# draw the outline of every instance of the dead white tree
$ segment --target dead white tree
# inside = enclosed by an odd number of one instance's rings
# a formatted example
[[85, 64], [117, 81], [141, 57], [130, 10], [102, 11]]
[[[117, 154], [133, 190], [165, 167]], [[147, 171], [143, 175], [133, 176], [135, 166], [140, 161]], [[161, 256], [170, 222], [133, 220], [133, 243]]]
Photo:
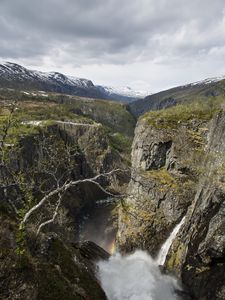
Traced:
[[113, 197], [121, 197], [121, 195], [115, 195], [108, 191], [99, 183], [96, 181], [101, 177], [105, 177], [109, 176], [118, 172], [122, 172], [124, 170], [119, 169], [115, 169], [111, 171], [106, 173], [102, 173], [94, 177], [85, 179], [80, 179], [75, 181], [69, 180], [71, 181], [66, 181], [63, 185], [58, 187], [47, 194], [35, 205], [26, 212], [23, 219], [20, 224], [21, 228], [22, 227], [28, 222], [28, 220], [31, 216], [33, 214], [45, 204], [48, 200], [54, 196], [58, 196], [58, 198], [55, 209], [53, 215], [50, 219], [46, 221], [41, 223], [39, 226], [36, 234], [38, 235], [43, 227], [49, 224], [54, 222], [58, 214], [59, 209], [62, 202], [63, 194], [70, 188], [80, 184], [89, 183], [96, 185], [97, 187], [107, 195]]

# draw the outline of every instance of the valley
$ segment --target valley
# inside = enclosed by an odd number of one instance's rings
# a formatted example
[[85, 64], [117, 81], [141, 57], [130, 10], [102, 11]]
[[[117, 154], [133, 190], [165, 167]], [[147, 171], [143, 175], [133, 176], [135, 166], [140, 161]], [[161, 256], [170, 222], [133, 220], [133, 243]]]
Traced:
[[225, 248], [224, 221], [224, 172], [225, 162], [224, 157], [225, 145], [224, 78], [176, 88], [151, 95], [146, 98], [129, 103], [100, 99], [90, 98], [90, 95], [73, 95], [56, 90], [41, 92], [35, 86], [24, 88], [0, 85], [0, 148], [1, 152], [0, 179], [0, 299], [69, 299], [130, 299], [174, 299], [218, 300], [225, 298], [224, 258]]

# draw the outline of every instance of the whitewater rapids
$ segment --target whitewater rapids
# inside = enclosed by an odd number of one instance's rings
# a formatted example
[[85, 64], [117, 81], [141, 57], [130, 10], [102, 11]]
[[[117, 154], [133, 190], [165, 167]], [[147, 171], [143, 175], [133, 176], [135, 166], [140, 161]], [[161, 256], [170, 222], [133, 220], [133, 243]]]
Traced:
[[150, 255], [143, 251], [136, 251], [133, 255], [122, 256], [118, 253], [110, 257], [109, 261], [102, 261], [98, 262], [98, 275], [102, 286], [109, 300], [173, 300], [177, 298], [174, 292], [176, 289], [180, 289], [177, 280], [171, 276], [162, 274], [158, 266], [157, 262], [152, 259]]

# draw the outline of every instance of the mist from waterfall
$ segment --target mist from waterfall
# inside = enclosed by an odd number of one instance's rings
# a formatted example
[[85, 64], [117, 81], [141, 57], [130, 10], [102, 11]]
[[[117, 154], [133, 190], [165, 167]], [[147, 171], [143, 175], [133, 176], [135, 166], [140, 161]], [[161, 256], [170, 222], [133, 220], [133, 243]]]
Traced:
[[123, 256], [118, 253], [110, 257], [109, 261], [102, 261], [98, 262], [98, 268], [99, 270], [98, 275], [102, 286], [109, 300], [172, 300], [177, 299], [175, 291], [181, 289], [176, 279], [169, 275], [162, 274], [159, 266], [164, 264], [171, 245], [179, 231], [185, 220], [184, 216], [181, 221], [174, 228], [162, 247], [155, 261], [150, 255], [143, 251], [137, 250], [134, 254]]
[[171, 276], [162, 274], [155, 260], [152, 259], [150, 255], [143, 251], [137, 251], [132, 255], [122, 256], [118, 253], [110, 257], [109, 261], [101, 261], [98, 263], [99, 273], [99, 277], [102, 286], [109, 300], [171, 300], [177, 299], [174, 291], [179, 288], [177, 280]]

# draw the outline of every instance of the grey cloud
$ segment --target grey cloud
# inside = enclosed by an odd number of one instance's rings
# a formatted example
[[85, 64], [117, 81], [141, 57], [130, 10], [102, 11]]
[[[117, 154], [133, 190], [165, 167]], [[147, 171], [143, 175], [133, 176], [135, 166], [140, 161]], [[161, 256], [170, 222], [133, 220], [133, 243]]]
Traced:
[[125, 64], [139, 60], [156, 60], [165, 56], [171, 59], [175, 56], [179, 58], [196, 56], [200, 53], [206, 53], [216, 46], [224, 47], [225, 41], [225, 31], [221, 25], [223, 21], [225, 5], [224, 0], [156, 0], [106, 0], [38, 0], [12, 0], [8, 1], [0, 1], [0, 56], [25, 59], [27, 57], [35, 59], [46, 58], [54, 53], [56, 60], [77, 64], [106, 63]]

